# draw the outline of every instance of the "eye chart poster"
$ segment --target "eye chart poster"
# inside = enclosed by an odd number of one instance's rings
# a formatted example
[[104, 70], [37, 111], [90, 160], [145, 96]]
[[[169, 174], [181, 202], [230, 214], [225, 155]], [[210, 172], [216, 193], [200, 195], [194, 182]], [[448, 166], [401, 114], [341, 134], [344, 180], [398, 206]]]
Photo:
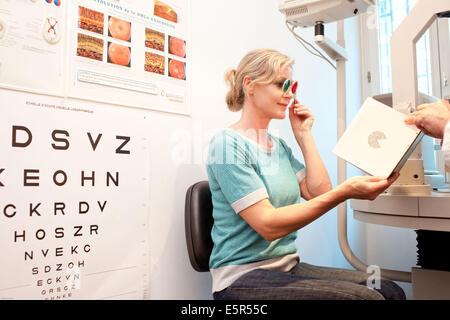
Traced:
[[0, 251], [3, 257], [0, 266], [0, 299], [45, 299], [52, 300], [75, 299], [142, 299], [148, 297], [148, 258], [149, 178], [148, 117], [119, 111], [111, 112], [111, 107], [92, 103], [80, 102], [47, 96], [0, 89], [0, 147], [2, 156], [0, 160]]
[[0, 86], [67, 97], [86, 99], [99, 102], [185, 114], [189, 113], [190, 53], [188, 0], [151, 0], [147, 1], [127, 0], [0, 0]]

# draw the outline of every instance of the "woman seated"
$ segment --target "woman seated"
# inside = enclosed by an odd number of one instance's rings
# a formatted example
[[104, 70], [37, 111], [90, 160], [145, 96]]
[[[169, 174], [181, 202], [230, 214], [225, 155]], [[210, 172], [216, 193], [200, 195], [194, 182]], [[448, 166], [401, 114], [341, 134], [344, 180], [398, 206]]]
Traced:
[[[403, 290], [392, 281], [380, 279], [380, 288], [371, 289], [365, 284], [370, 275], [360, 271], [315, 266], [300, 261], [295, 243], [297, 231], [349, 198], [374, 199], [395, 181], [399, 174], [389, 178], [375, 177], [353, 177], [333, 189], [327, 171], [315, 145], [311, 130], [314, 118], [309, 109], [296, 100], [289, 106], [292, 97], [292, 59], [274, 50], [258, 49], [250, 52], [242, 59], [237, 69], [228, 71], [225, 76], [231, 88], [226, 97], [228, 108], [232, 111], [242, 111], [240, 120], [213, 137], [210, 142], [207, 169], [212, 196], [214, 224], [211, 233], [214, 245], [210, 258], [210, 269], [213, 280], [213, 295], [215, 299], [406, 299]], [[284, 119], [287, 108], [293, 134], [303, 155], [304, 164], [294, 157], [291, 149], [284, 140], [267, 133], [271, 119]], [[308, 201], [301, 202], [301, 197]]]

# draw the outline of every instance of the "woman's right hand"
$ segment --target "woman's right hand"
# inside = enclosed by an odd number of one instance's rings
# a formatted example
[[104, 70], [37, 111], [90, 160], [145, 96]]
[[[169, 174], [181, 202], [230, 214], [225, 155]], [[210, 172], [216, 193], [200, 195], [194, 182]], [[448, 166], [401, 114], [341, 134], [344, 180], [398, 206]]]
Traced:
[[374, 200], [394, 182], [399, 177], [399, 173], [395, 173], [388, 178], [379, 177], [373, 176], [359, 176], [351, 178], [342, 183], [339, 187], [341, 187], [347, 199], [352, 198], [357, 199], [361, 199]]

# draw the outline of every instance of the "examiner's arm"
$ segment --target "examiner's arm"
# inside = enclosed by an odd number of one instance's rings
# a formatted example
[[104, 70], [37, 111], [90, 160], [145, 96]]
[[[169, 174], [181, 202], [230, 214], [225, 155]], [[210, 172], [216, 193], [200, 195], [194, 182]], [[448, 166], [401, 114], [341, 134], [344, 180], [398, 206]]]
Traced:
[[448, 121], [445, 129], [443, 137], [442, 150], [446, 167], [448, 168], [446, 169], [450, 169], [450, 121]]
[[377, 177], [356, 177], [349, 179], [334, 189], [314, 198], [308, 201], [278, 208], [274, 208], [268, 199], [264, 199], [241, 211], [239, 213], [246, 222], [267, 241], [272, 241], [285, 236], [307, 225], [340, 203], [350, 198], [368, 199], [373, 200], [397, 179], [398, 173], [389, 179]]
[[432, 137], [443, 139], [442, 148], [446, 166], [450, 168], [450, 103], [443, 99], [442, 99], [433, 103], [420, 105], [417, 107], [417, 111], [410, 114], [405, 119], [405, 123], [415, 125], [426, 134]]

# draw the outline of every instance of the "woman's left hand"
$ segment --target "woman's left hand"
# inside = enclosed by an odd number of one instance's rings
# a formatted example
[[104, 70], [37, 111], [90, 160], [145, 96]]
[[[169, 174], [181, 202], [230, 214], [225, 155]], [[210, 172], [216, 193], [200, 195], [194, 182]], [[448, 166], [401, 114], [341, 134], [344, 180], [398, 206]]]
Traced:
[[291, 124], [292, 129], [294, 134], [301, 134], [310, 131], [314, 122], [314, 118], [307, 107], [299, 103], [296, 99], [293, 104], [289, 109], [289, 117]]

